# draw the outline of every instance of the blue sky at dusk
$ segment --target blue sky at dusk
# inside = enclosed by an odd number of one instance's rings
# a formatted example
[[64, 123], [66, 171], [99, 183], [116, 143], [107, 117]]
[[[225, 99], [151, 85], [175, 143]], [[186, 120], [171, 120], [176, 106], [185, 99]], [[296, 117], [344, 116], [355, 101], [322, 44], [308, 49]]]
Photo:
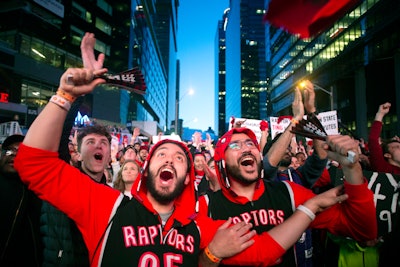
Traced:
[[[215, 40], [218, 24], [218, 20], [221, 20], [224, 10], [229, 7], [229, 0], [180, 0], [178, 12], [178, 58], [181, 64], [180, 83], [180, 98], [181, 96], [179, 117], [183, 120], [183, 127], [206, 130], [210, 127], [214, 129], [214, 123], [215, 111], [214, 107], [215, 75]], [[190, 95], [188, 90], [193, 90], [194, 94]]]

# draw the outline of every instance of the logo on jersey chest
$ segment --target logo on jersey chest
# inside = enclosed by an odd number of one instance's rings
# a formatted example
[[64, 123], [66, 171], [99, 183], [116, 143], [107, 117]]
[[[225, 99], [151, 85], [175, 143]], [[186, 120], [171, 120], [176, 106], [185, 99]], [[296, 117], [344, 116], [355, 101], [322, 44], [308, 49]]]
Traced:
[[241, 221], [244, 221], [248, 223], [251, 222], [255, 226], [273, 225], [277, 225], [283, 222], [285, 217], [284, 215], [285, 215], [283, 210], [267, 209], [259, 209], [257, 210], [253, 210], [248, 212], [244, 212], [239, 215], [235, 216], [231, 216], [233, 219], [233, 223], [237, 223]]
[[163, 242], [162, 229], [161, 225], [155, 225], [151, 226], [126, 226], [122, 227], [123, 234], [125, 247], [144, 246], [148, 246], [161, 244], [165, 241], [165, 244], [173, 247], [184, 252], [193, 253], [194, 251], [194, 238], [191, 234], [185, 235], [180, 233], [175, 229], [171, 229], [166, 236]]

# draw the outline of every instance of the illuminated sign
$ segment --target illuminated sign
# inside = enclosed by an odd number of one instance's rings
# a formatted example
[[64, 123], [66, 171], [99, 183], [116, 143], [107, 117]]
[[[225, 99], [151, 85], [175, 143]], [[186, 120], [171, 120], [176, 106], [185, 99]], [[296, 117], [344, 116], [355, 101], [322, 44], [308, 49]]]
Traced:
[[8, 93], [0, 93], [0, 102], [7, 103], [8, 103], [8, 99], [9, 95]]

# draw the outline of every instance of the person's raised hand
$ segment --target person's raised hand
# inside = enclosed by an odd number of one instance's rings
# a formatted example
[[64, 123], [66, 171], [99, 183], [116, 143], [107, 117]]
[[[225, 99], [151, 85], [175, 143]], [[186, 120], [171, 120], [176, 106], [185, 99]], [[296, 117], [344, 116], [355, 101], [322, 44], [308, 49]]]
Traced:
[[379, 106], [378, 112], [382, 114], [384, 116], [389, 113], [390, 109], [390, 107], [393, 105], [388, 102], [385, 103]]
[[212, 143], [213, 139], [212, 141], [211, 136], [209, 133], [206, 133], [206, 138], [205, 143], [207, 147], [211, 147]]
[[244, 123], [246, 120], [245, 118], [245, 120], [237, 121], [235, 123], [234, 127], [237, 128], [241, 128]]
[[331, 135], [326, 137], [326, 144], [328, 145], [327, 149], [328, 157], [332, 160], [336, 161], [343, 167], [347, 167], [351, 168], [359, 163], [359, 141], [347, 135]]
[[193, 145], [194, 143], [197, 147], [195, 148], [199, 149], [202, 142], [202, 136], [201, 132], [196, 131], [193, 135]]
[[133, 136], [136, 137], [140, 135], [140, 128], [138, 127], [134, 127], [133, 132]]
[[303, 101], [305, 110], [309, 113], [313, 113], [316, 111], [315, 104], [315, 94], [314, 85], [308, 80], [306, 80], [302, 82], [302, 86], [301, 90], [303, 91]]
[[292, 106], [293, 118], [299, 121], [303, 119], [304, 113], [304, 107], [300, 90], [297, 86], [294, 91], [294, 99], [292, 103]]
[[111, 144], [111, 158], [114, 163], [116, 160], [116, 156], [118, 152], [119, 144], [119, 142], [118, 137], [117, 137], [114, 135], [112, 135]]
[[101, 78], [96, 78], [96, 75], [104, 75], [108, 70], [104, 68], [99, 70], [94, 71], [90, 69], [80, 68], [68, 68], [60, 78], [60, 84], [59, 88], [65, 92], [75, 97], [78, 97], [89, 93], [93, 91], [95, 87], [101, 84], [107, 82]]
[[98, 59], [96, 61], [94, 50], [96, 39], [95, 40], [95, 35], [92, 33], [88, 33], [88, 32], [83, 36], [80, 47], [81, 51], [81, 55], [83, 63], [84, 68], [86, 68], [94, 70], [99, 70], [103, 68], [104, 60], [105, 60], [105, 56], [102, 52], [98, 55]]

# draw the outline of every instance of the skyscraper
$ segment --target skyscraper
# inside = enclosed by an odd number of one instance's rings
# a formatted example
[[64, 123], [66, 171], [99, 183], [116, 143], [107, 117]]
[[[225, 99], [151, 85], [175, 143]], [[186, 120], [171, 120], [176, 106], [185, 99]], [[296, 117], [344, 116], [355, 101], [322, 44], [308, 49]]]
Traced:
[[[255, 119], [265, 118], [266, 114], [265, 104], [266, 100], [266, 86], [267, 74], [265, 56], [265, 26], [261, 23], [264, 12], [264, 0], [234, 0], [230, 2], [230, 9], [227, 18], [225, 44], [225, 64], [226, 74], [225, 87], [226, 91], [225, 98], [225, 125], [228, 125], [231, 116]], [[220, 134], [222, 130], [219, 128]]]
[[218, 25], [216, 37], [215, 42], [215, 81], [215, 101], [214, 105], [215, 111], [215, 130], [216, 128], [220, 137], [226, 130], [228, 125], [225, 120], [226, 86], [226, 71], [225, 67], [226, 53], [226, 28], [228, 20], [229, 9], [226, 9], [223, 15], [222, 20], [218, 21]]

